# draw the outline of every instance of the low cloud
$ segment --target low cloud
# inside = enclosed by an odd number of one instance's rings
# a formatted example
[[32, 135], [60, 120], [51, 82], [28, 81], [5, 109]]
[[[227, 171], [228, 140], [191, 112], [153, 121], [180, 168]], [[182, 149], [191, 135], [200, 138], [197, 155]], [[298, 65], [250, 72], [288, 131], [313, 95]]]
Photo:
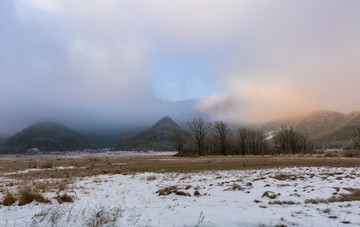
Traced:
[[287, 81], [280, 79], [275, 79], [267, 81], [254, 81], [245, 79], [231, 78], [228, 82], [227, 92], [222, 94], [212, 96], [201, 101], [199, 105], [200, 110], [216, 119], [224, 119], [228, 121], [237, 123], [252, 122], [263, 122], [279, 118], [298, 115], [306, 113], [315, 107], [308, 97], [304, 94], [299, 93], [293, 85]]
[[[92, 124], [96, 121], [112, 124], [146, 122], [151, 122], [164, 115], [187, 112], [185, 107], [180, 111], [156, 98], [153, 89], [157, 87], [172, 92], [193, 94], [184, 86], [180, 88], [163, 87], [166, 83], [157, 86], [152, 74], [153, 67], [161, 68], [165, 58], [173, 56], [175, 65], [178, 57], [201, 63], [205, 73], [190, 81], [204, 81], [202, 94], [218, 92], [202, 99], [198, 104], [199, 109], [214, 118], [242, 122], [265, 121], [316, 109], [329, 109], [348, 112], [359, 109], [358, 91], [360, 66], [358, 62], [360, 50], [360, 2], [356, 0], [343, 1], [329, 0], [316, 0], [311, 2], [278, 0], [273, 1], [261, 0], [257, 1], [219, 0], [200, 1], [180, 0], [154, 0], [144, 1], [110, 0], [105, 2], [98, 0], [15, 0], [0, 2], [0, 114], [1, 131], [17, 130], [36, 120], [51, 118], [61, 121], [83, 121], [87, 124]], [[201, 86], [193, 83], [189, 89], [201, 91]], [[183, 75], [179, 72], [172, 74], [170, 69], [169, 78]], [[181, 81], [187, 80], [185, 75]]]

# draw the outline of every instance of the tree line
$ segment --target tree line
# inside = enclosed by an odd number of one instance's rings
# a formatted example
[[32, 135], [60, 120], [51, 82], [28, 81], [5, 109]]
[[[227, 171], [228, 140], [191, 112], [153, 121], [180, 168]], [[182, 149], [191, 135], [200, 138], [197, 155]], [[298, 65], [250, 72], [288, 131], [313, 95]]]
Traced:
[[187, 156], [196, 155], [200, 156], [207, 155], [247, 155], [292, 154], [306, 154], [312, 152], [314, 148], [313, 142], [305, 135], [297, 131], [291, 126], [284, 126], [271, 134], [265, 134], [263, 130], [242, 127], [235, 130], [231, 129], [225, 122], [221, 121], [207, 122], [202, 118], [195, 118], [187, 122], [188, 131], [181, 129], [177, 129], [172, 132], [170, 136], [171, 139], [180, 156]]

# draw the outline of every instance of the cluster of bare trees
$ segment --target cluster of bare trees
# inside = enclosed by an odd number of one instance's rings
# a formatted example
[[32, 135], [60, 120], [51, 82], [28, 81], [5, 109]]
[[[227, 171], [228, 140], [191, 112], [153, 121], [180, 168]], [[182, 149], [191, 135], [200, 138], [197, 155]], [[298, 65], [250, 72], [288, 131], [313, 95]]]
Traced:
[[302, 152], [303, 153], [307, 153], [313, 149], [312, 143], [307, 137], [296, 131], [291, 127], [283, 127], [274, 135], [266, 136], [263, 131], [249, 128], [240, 128], [235, 131], [230, 128], [227, 124], [222, 121], [207, 122], [201, 118], [195, 118], [187, 123], [189, 131], [178, 129], [174, 130], [171, 136], [173, 143], [180, 155], [216, 155], [214, 154], [223, 155], [233, 154], [240, 155], [258, 155], [275, 154], [290, 153], [294, 154]]
[[274, 147], [277, 154], [278, 153], [290, 153], [294, 154], [299, 153], [308, 153], [313, 150], [314, 146], [312, 142], [304, 135], [298, 132], [291, 126], [292, 127], [283, 126], [276, 134], [273, 138]]
[[269, 153], [269, 142], [266, 137], [263, 131], [259, 130], [256, 130], [248, 128], [239, 128], [238, 130], [238, 134], [236, 144], [236, 154], [246, 155], [250, 154], [255, 155], [264, 155], [268, 153]]

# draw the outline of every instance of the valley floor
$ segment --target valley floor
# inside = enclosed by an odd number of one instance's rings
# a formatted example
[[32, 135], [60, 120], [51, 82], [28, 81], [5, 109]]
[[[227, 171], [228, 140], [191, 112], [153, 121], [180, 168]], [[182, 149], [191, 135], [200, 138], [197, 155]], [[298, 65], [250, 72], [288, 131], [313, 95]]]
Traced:
[[[8, 191], [16, 197], [17, 193], [27, 185], [50, 200], [50, 204], [34, 201], [21, 207], [18, 200], [10, 206], [0, 205], [0, 226], [360, 226], [360, 168], [356, 166], [352, 167], [330, 166], [306, 167], [289, 167], [228, 170], [205, 170], [193, 172], [156, 172], [110, 173], [91, 175], [70, 175], [76, 170], [88, 169], [88, 166], [76, 166], [74, 161], [73, 166], [54, 166], [47, 169], [39, 167], [4, 171], [0, 173], [0, 200]], [[65, 194], [73, 199], [72, 203], [58, 198]], [[50, 172], [55, 176], [49, 177], [41, 172]], [[62, 177], [56, 176], [56, 171], [66, 175]], [[151, 158], [158, 162], [156, 155]]]

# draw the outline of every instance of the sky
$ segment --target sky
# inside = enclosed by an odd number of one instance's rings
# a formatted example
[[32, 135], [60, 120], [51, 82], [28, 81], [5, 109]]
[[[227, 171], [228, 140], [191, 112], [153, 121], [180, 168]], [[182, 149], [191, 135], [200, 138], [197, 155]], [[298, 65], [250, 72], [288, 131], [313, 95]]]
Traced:
[[[35, 121], [49, 119], [75, 124], [80, 122], [84, 125], [118, 125], [152, 121], [167, 114], [179, 119], [197, 111], [215, 120], [223, 120], [234, 123], [245, 122], [262, 122], [321, 109], [349, 112], [360, 109], [360, 0], [315, 0], [309, 1], [261, 0], [109, 0], [1, 0], [0, 8], [0, 133], [13, 132]], [[178, 105], [179, 101], [194, 100], [195, 105]]]

